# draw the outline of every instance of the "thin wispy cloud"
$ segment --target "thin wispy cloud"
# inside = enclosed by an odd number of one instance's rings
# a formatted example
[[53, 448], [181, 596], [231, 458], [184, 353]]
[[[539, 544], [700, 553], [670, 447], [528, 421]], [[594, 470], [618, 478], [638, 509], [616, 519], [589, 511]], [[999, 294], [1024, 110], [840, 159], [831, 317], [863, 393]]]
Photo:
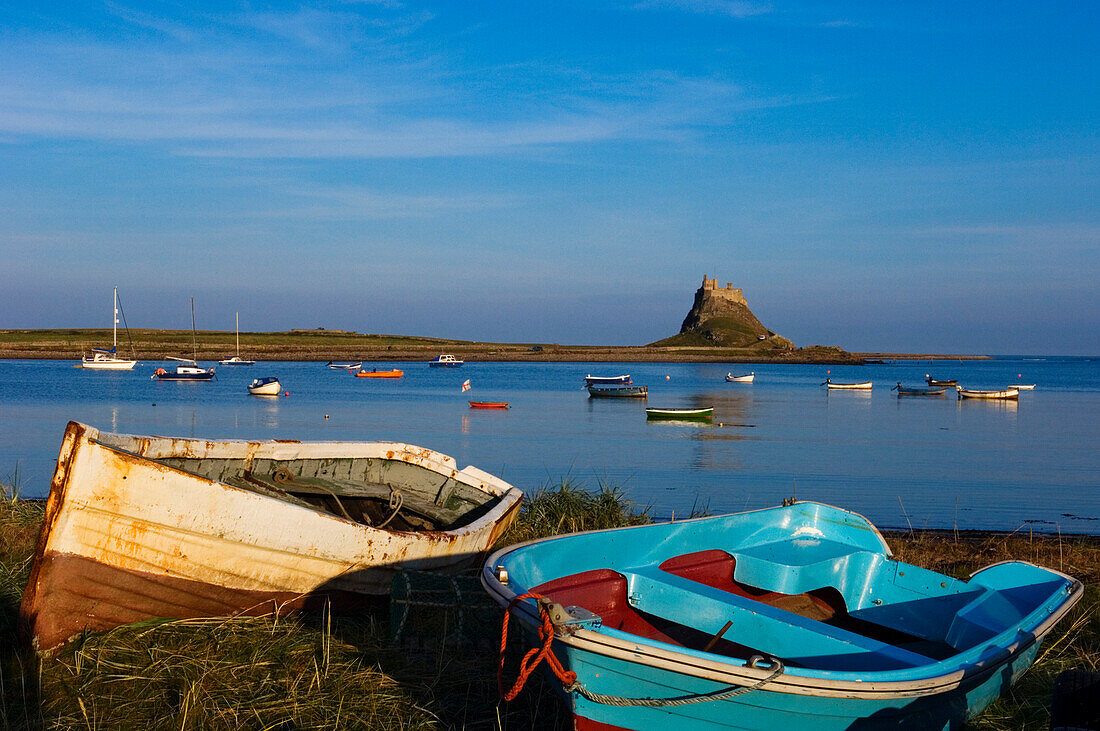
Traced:
[[[633, 140], [662, 140], [691, 134], [694, 127], [724, 124], [738, 111], [787, 104], [788, 100], [752, 98], [738, 85], [722, 79], [686, 77], [658, 70], [612, 76], [560, 66], [506, 66], [482, 69], [478, 80], [456, 75], [445, 62], [429, 58], [411, 64], [409, 48], [388, 36], [394, 26], [409, 22], [374, 21], [348, 12], [305, 8], [286, 13], [255, 13], [227, 20], [291, 42], [256, 47], [253, 40], [215, 30], [192, 35], [170, 23], [112, 5], [112, 14], [145, 28], [155, 28], [171, 35], [172, 43], [134, 40], [73, 41], [54, 37], [37, 37], [6, 45], [0, 59], [0, 134], [43, 139], [101, 140], [119, 144], [160, 142], [173, 154], [252, 158], [337, 158], [460, 157], [512, 152], [533, 147]], [[354, 68], [327, 75], [321, 83], [309, 72], [316, 49], [345, 55]], [[500, 88], [486, 98], [479, 80], [495, 79]]]
[[771, 13], [773, 9], [769, 3], [750, 2], [741, 0], [644, 0], [633, 5], [638, 10], [675, 10], [697, 14], [720, 15], [736, 18], [744, 18]]

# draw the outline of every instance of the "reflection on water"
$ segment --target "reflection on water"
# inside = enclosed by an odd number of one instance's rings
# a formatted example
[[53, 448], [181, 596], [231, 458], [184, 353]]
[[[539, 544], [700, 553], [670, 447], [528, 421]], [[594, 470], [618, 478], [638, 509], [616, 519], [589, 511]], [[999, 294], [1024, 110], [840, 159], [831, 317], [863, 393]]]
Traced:
[[[293, 396], [261, 398], [246, 393], [253, 375], [227, 370], [206, 384], [157, 383], [145, 373], [95, 373], [53, 361], [0, 361], [0, 479], [18, 466], [27, 496], [46, 493], [65, 423], [72, 419], [117, 432], [207, 438], [397, 441], [431, 448], [498, 475], [527, 491], [565, 477], [593, 488], [602, 483], [624, 488], [657, 517], [686, 514], [697, 501], [716, 513], [775, 505], [796, 490], [799, 498], [834, 503], [861, 513], [882, 526], [905, 527], [902, 503], [914, 527], [952, 527], [957, 512], [960, 527], [1015, 529], [1028, 520], [1061, 532], [1100, 532], [1100, 476], [1093, 446], [1100, 441], [1100, 368], [1099, 362], [1051, 359], [1043, 362], [1005, 361], [831, 366], [833, 380], [880, 384], [871, 391], [826, 391], [822, 366], [753, 365], [755, 384], [725, 384], [729, 364], [611, 364], [605, 370], [632, 374], [635, 384], [649, 386], [649, 399], [591, 399], [578, 385], [592, 366], [582, 363], [469, 363], [457, 373], [428, 368], [424, 363], [396, 364], [407, 373], [399, 382], [352, 378], [314, 363], [273, 363]], [[1038, 383], [1037, 390], [1022, 392], [1019, 402], [897, 397], [888, 387], [898, 383], [922, 383], [926, 372], [975, 384]], [[646, 422], [645, 407], [714, 408], [712, 422]], [[510, 411], [471, 413], [460, 383], [470, 377], [482, 401], [511, 401]]]

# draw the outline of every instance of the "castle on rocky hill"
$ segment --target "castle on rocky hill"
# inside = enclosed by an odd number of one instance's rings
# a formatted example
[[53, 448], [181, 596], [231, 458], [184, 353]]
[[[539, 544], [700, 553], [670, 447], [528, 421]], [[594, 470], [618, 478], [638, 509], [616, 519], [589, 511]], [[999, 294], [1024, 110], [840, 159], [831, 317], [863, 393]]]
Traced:
[[786, 349], [794, 348], [789, 340], [778, 335], [764, 326], [756, 317], [749, 308], [742, 289], [733, 287], [732, 283], [726, 283], [724, 287], [719, 286], [718, 280], [704, 276], [700, 287], [696, 290], [693, 305], [684, 320], [678, 335], [659, 341], [653, 345], [721, 346], [743, 348]]

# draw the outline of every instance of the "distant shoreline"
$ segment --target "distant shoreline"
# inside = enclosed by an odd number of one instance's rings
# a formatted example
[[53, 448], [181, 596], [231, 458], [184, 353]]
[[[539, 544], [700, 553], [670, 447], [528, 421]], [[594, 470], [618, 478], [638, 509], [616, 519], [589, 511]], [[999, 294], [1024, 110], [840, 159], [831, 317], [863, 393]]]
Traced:
[[[241, 357], [262, 361], [427, 361], [444, 351], [473, 362], [589, 362], [772, 363], [838, 365], [857, 365], [906, 360], [986, 360], [990, 356], [969, 354], [851, 353], [834, 346], [812, 346], [788, 350], [773, 348], [766, 343], [750, 348], [667, 347], [645, 346], [585, 346], [550, 343], [494, 343], [405, 336], [376, 335], [324, 330], [240, 333]], [[160, 361], [172, 356], [195, 357], [201, 361], [218, 361], [236, 353], [236, 334], [231, 331], [197, 331], [194, 347], [190, 330], [132, 330], [127, 334], [119, 333], [119, 356], [134, 354], [139, 361]], [[111, 330], [7, 330], [0, 330], [0, 359], [79, 360], [82, 355], [111, 343]]]

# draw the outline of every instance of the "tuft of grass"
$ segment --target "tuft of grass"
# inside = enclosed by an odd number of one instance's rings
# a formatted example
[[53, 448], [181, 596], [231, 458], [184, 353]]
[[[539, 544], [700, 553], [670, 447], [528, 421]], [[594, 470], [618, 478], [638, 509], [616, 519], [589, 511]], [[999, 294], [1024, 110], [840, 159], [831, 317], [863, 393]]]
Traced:
[[[334, 728], [417, 729], [435, 728], [436, 719], [393, 679], [362, 654], [357, 646], [333, 634], [331, 617], [322, 614], [312, 626], [307, 617], [245, 617], [143, 622], [83, 636], [53, 660], [42, 663], [41, 714], [50, 724], [65, 728], [323, 729]], [[368, 627], [363, 636], [383, 636]]]
[[568, 533], [646, 524], [651, 522], [648, 508], [638, 508], [620, 488], [601, 483], [598, 492], [591, 492], [567, 478], [554, 485], [545, 485], [532, 495], [525, 496], [516, 520], [497, 544], [501, 546]]

